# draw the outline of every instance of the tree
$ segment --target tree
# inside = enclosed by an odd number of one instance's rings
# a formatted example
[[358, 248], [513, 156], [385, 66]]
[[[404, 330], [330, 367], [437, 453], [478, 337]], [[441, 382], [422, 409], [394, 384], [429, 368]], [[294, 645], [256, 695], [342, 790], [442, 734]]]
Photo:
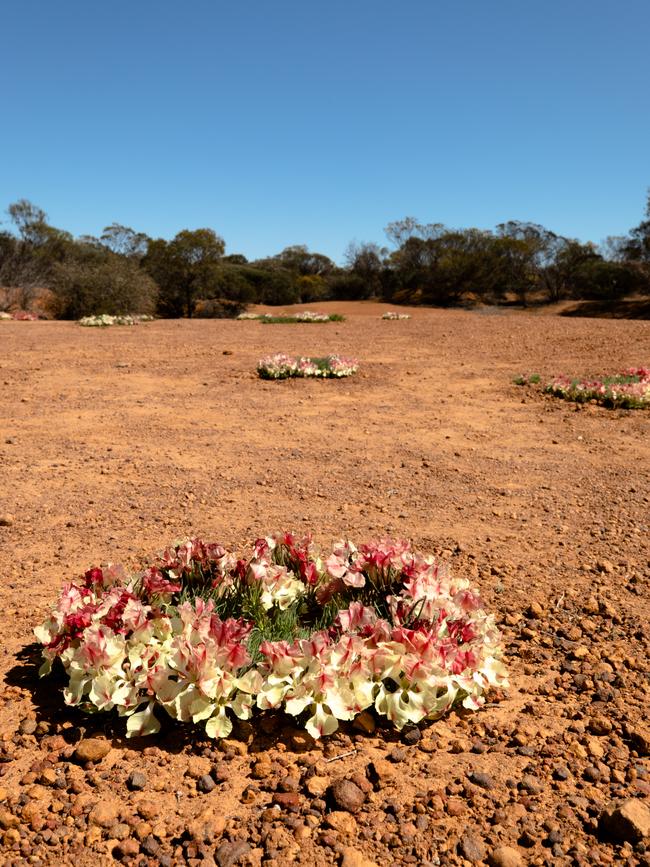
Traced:
[[153, 280], [133, 260], [106, 251], [106, 253], [58, 263], [54, 266], [51, 284], [56, 299], [56, 313], [59, 318], [76, 319], [86, 316], [105, 313], [115, 315], [154, 313], [158, 288]]
[[42, 209], [25, 199], [22, 199], [9, 205], [7, 211], [22, 240], [30, 244], [37, 244], [47, 237], [47, 231], [49, 227], [47, 223], [47, 215]]
[[215, 272], [225, 251], [225, 241], [212, 230], [204, 228], [195, 230], [182, 230], [169, 242], [162, 239], [150, 240], [142, 264], [144, 268], [159, 286], [159, 308], [162, 315], [174, 317], [193, 315], [196, 302], [200, 297], [210, 297], [210, 288], [216, 280]]
[[645, 213], [646, 219], [642, 220], [640, 224], [631, 230], [629, 239], [623, 248], [623, 253], [626, 260], [646, 263], [650, 263], [650, 189], [648, 192]]
[[131, 258], [140, 259], [146, 254], [149, 238], [145, 233], [135, 232], [132, 228], [115, 223], [113, 223], [109, 226], [105, 227], [102, 234], [99, 239], [101, 243], [113, 252]]
[[379, 297], [383, 294], [384, 282], [382, 278], [385, 270], [385, 261], [387, 250], [374, 243], [363, 243], [351, 242], [345, 252], [344, 257], [351, 275], [357, 279], [348, 285], [356, 291], [353, 297], [358, 298]]

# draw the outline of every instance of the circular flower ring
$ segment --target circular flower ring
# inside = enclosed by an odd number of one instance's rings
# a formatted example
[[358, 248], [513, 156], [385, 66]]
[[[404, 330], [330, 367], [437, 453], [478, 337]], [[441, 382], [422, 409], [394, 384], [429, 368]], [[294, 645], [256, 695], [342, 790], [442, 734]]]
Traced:
[[157, 733], [161, 710], [180, 722], [204, 722], [209, 737], [226, 737], [232, 729], [233, 716], [248, 720], [256, 710], [280, 709], [304, 718], [307, 731], [316, 738], [336, 731], [340, 720], [350, 720], [369, 707], [401, 728], [444, 713], [459, 702], [467, 709], [479, 709], [489, 688], [508, 686], [500, 635], [492, 615], [485, 612], [479, 596], [466, 579], [452, 577], [443, 565], [412, 550], [408, 542], [385, 540], [358, 546], [341, 540], [325, 558], [313, 548], [310, 535], [300, 539], [287, 532], [257, 539], [250, 555], [242, 559], [220, 545], [193, 539], [166, 549], [152, 566], [130, 575], [120, 566], [89, 569], [82, 578], [65, 585], [48, 619], [34, 631], [43, 648], [42, 676], [60, 659], [69, 681], [64, 689], [65, 703], [90, 711], [112, 711], [127, 717], [127, 736]]

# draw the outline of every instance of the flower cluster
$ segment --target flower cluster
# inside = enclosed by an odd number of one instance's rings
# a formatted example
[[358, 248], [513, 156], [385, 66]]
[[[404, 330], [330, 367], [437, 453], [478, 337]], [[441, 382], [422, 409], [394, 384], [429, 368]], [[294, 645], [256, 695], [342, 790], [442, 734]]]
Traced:
[[333, 321], [344, 321], [344, 317], [339, 314], [328, 314], [309, 311], [301, 311], [293, 313], [269, 314], [271, 313], [258, 314], [247, 312], [241, 313], [236, 318], [240, 320], [258, 320], [264, 323], [271, 324], [284, 323], [321, 323]]
[[99, 314], [85, 317], [78, 320], [78, 325], [89, 327], [106, 327], [116, 325], [121, 325], [132, 326], [147, 321], [152, 321], [154, 317], [147, 315], [121, 315]]
[[563, 376], [558, 377], [546, 386], [545, 391], [559, 397], [577, 402], [595, 401], [607, 407], [629, 409], [650, 407], [650, 368], [639, 367], [628, 369], [619, 374], [599, 379], [580, 379]]
[[336, 355], [330, 355], [323, 358], [294, 357], [281, 353], [260, 359], [257, 366], [257, 372], [261, 378], [278, 380], [293, 377], [341, 378], [353, 375], [358, 369], [358, 362], [354, 359]]
[[349, 541], [340, 541], [326, 558], [314, 550], [309, 536], [299, 539], [287, 532], [257, 539], [251, 555], [242, 559], [221, 546], [194, 539], [166, 550], [153, 565], [131, 576], [118, 566], [89, 569], [81, 579], [66, 585], [48, 619], [34, 631], [44, 648], [40, 675], [48, 674], [54, 661], [59, 659], [69, 679], [64, 691], [65, 703], [90, 711], [116, 711], [127, 718], [127, 736], [158, 732], [160, 710], [179, 721], [204, 722], [209, 737], [225, 737], [231, 732], [234, 716], [248, 720], [256, 710], [280, 709], [302, 718], [314, 738], [335, 731], [340, 720], [351, 720], [362, 710], [372, 708], [399, 728], [438, 716], [459, 702], [467, 709], [479, 709], [490, 687], [508, 687], [500, 636], [493, 616], [485, 612], [478, 594], [465, 579], [452, 577], [442, 565], [411, 550], [409, 543], [384, 540], [357, 547]]
[[17, 310], [10, 313], [4, 311], [0, 312], [0, 320], [29, 321], [36, 321], [40, 318], [37, 314], [27, 311], [21, 310]]
[[387, 311], [382, 314], [382, 319], [387, 320], [407, 320], [412, 317], [408, 314], [392, 311]]

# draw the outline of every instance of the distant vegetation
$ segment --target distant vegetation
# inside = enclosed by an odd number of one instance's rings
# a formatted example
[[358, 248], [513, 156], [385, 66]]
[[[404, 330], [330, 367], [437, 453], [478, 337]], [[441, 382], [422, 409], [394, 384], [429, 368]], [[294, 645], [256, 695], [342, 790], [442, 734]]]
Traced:
[[51, 317], [76, 319], [89, 315], [155, 314], [165, 317], [199, 316], [212, 317], [236, 316], [252, 303], [282, 305], [329, 300], [379, 299], [398, 304], [448, 306], [480, 302], [489, 304], [554, 302], [572, 299], [603, 303], [635, 295], [650, 295], [650, 195], [644, 220], [626, 236], [611, 238], [601, 247], [567, 238], [536, 224], [512, 221], [498, 225], [495, 230], [451, 229], [441, 224], [422, 224], [410, 217], [390, 224], [385, 230], [390, 247], [370, 243], [351, 243], [342, 268], [326, 256], [300, 245], [290, 246], [275, 256], [250, 262], [241, 254], [227, 255], [225, 242], [213, 229], [182, 230], [172, 240], [156, 239], [116, 223], [106, 227], [100, 237], [77, 237], [50, 225], [46, 213], [25, 199], [9, 205], [10, 230], [0, 231], [0, 310], [38, 310]]

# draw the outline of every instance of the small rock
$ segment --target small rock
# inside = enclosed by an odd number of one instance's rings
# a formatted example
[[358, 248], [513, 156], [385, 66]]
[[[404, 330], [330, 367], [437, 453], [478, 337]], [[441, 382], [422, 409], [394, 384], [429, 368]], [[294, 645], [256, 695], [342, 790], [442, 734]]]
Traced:
[[614, 565], [608, 559], [605, 559], [597, 561], [596, 566], [597, 570], [603, 573], [608, 574], [614, 574], [615, 569]]
[[478, 771], [472, 771], [469, 775], [470, 781], [481, 788], [488, 790], [495, 789], [495, 782], [493, 778], [489, 773]]
[[149, 835], [142, 841], [142, 851], [146, 854], [154, 858], [158, 856], [160, 852], [160, 845], [153, 835]]
[[[36, 720], [30, 718], [26, 718], [21, 721], [19, 728], [20, 733], [26, 735], [31, 735], [35, 733], [37, 726]], [[0, 525], [2, 525], [2, 517], [0, 517]]]
[[138, 791], [144, 789], [147, 783], [147, 779], [144, 773], [137, 771], [133, 771], [127, 779], [127, 787], [132, 791]]
[[6, 809], [0, 809], [0, 829], [6, 830], [18, 827], [20, 823], [19, 819]]
[[310, 795], [316, 798], [319, 798], [323, 796], [329, 787], [331, 781], [329, 777], [325, 776], [314, 775], [307, 780], [305, 784], [305, 788]]
[[103, 828], [108, 828], [117, 823], [119, 811], [119, 803], [108, 800], [104, 800], [96, 804], [91, 811], [88, 818], [90, 824]]
[[645, 837], [650, 836], [650, 809], [641, 799], [629, 798], [622, 801], [610, 803], [603, 811], [600, 816], [599, 824], [602, 831], [617, 842], [627, 841], [634, 843], [641, 841]]
[[650, 756], [650, 728], [640, 726], [630, 731], [630, 737], [633, 746], [640, 756]]
[[402, 741], [406, 744], [410, 746], [417, 744], [421, 739], [421, 732], [419, 728], [415, 727], [406, 730], [402, 736]]
[[96, 763], [102, 760], [111, 750], [111, 745], [109, 741], [96, 738], [82, 739], [77, 745], [75, 751], [75, 758], [82, 763], [89, 762]]
[[210, 774], [204, 774], [198, 779], [197, 784], [197, 788], [200, 792], [204, 793], [208, 793], [212, 791], [216, 787], [216, 783]]
[[493, 850], [488, 855], [488, 864], [492, 867], [523, 867], [524, 863], [522, 856], [517, 850], [509, 846], [500, 846]]
[[15, 516], [10, 513], [0, 514], [0, 526], [8, 527], [12, 526], [15, 522]]
[[301, 801], [300, 795], [295, 792], [275, 792], [272, 797], [272, 803], [280, 806], [283, 810], [292, 811], [297, 811], [300, 809]]
[[371, 782], [379, 788], [381, 788], [392, 783], [395, 779], [397, 771], [393, 764], [384, 759], [378, 758], [372, 761], [368, 769], [368, 776]]
[[209, 759], [201, 756], [193, 756], [189, 758], [187, 769], [187, 775], [196, 780], [198, 780], [205, 775], [209, 774], [211, 767], [211, 763]]
[[140, 848], [139, 842], [131, 838], [127, 838], [119, 842], [113, 851], [118, 858], [122, 859], [135, 857], [139, 854]]
[[529, 606], [526, 612], [527, 617], [531, 619], [539, 620], [543, 619], [544, 615], [544, 610], [541, 605], [537, 602], [532, 602]]
[[356, 784], [349, 780], [343, 779], [339, 779], [329, 787], [328, 792], [330, 798], [338, 808], [354, 813], [358, 812], [366, 799], [366, 795]]
[[377, 867], [376, 862], [369, 859], [353, 847], [343, 847], [341, 851], [341, 867]]
[[55, 786], [59, 779], [58, 775], [53, 768], [45, 768], [42, 772], [39, 777], [39, 781], [42, 785], [47, 786]]
[[254, 763], [251, 770], [251, 777], [256, 780], [265, 780], [270, 779], [273, 775], [273, 768], [269, 760], [265, 757], [264, 757]]
[[519, 787], [530, 794], [538, 794], [543, 791], [544, 787], [543, 783], [536, 777], [528, 774], [523, 776]]
[[481, 837], [470, 831], [466, 831], [461, 838], [458, 847], [459, 853], [466, 859], [471, 862], [476, 862], [484, 860], [486, 853], [486, 847]]
[[221, 867], [231, 867], [241, 862], [244, 857], [249, 853], [251, 849], [250, 844], [244, 841], [235, 841], [233, 842], [224, 842], [218, 847], [215, 853], [216, 862]]
[[325, 821], [326, 826], [339, 832], [345, 835], [352, 836], [357, 830], [357, 823], [353, 816], [348, 812], [342, 811], [333, 811], [326, 816]]

